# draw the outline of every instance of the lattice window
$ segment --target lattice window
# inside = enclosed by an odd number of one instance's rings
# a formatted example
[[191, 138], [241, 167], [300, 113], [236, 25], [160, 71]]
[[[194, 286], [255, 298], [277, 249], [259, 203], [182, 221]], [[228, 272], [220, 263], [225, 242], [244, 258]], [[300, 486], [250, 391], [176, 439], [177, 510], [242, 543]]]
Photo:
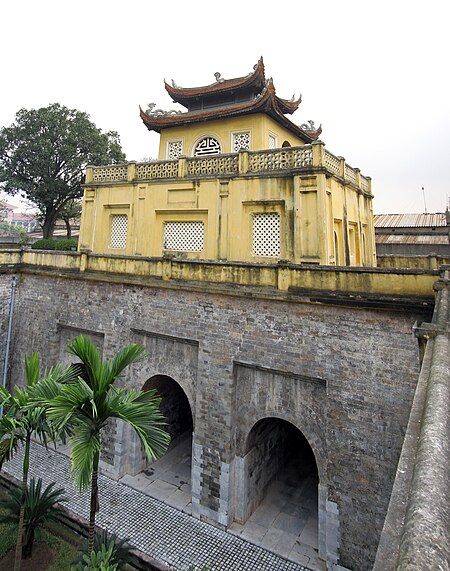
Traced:
[[168, 142], [167, 155], [167, 159], [170, 160], [175, 160], [179, 158], [181, 156], [182, 152], [182, 141], [180, 140], [178, 141], [172, 141]]
[[233, 150], [232, 152], [236, 153], [242, 150], [250, 150], [250, 132], [242, 132], [240, 133], [233, 133]]
[[111, 248], [118, 249], [122, 249], [126, 247], [127, 236], [128, 216], [125, 214], [118, 215], [111, 215]]
[[164, 249], [169, 250], [192, 252], [198, 252], [203, 250], [204, 244], [204, 224], [201, 222], [166, 222], [164, 225]]
[[269, 135], [269, 149], [272, 149], [277, 148], [277, 139], [275, 136], [271, 135]]
[[253, 256], [270, 257], [279, 257], [281, 252], [280, 227], [280, 217], [278, 213], [273, 212], [271, 213], [267, 213], [255, 214], [253, 217]]
[[195, 149], [194, 156], [216, 155], [221, 153], [221, 149], [220, 144], [217, 140], [212, 137], [206, 137], [200, 141], [197, 145]]

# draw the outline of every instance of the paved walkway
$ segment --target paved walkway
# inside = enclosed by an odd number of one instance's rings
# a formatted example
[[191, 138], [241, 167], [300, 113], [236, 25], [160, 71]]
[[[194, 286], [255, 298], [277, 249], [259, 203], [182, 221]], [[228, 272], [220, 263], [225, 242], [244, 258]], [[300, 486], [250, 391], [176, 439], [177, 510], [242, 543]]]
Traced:
[[[196, 571], [202, 571], [205, 566], [211, 571], [309, 571], [306, 567], [283, 558], [271, 552], [192, 517], [122, 483], [100, 476], [99, 481], [99, 489], [101, 510], [97, 516], [97, 524], [120, 537], [127, 537], [131, 546], [161, 563], [168, 569], [175, 571], [187, 571], [192, 565]], [[70, 500], [66, 505], [77, 516], [87, 519], [89, 507], [88, 493], [78, 494], [68, 480], [70, 465], [69, 460], [65, 455], [51, 449], [46, 449], [38, 445], [32, 445], [29, 476], [42, 477], [45, 485], [54, 480], [59, 487], [64, 487]], [[13, 460], [3, 466], [3, 471], [17, 479], [21, 479], [22, 455], [20, 450]]]

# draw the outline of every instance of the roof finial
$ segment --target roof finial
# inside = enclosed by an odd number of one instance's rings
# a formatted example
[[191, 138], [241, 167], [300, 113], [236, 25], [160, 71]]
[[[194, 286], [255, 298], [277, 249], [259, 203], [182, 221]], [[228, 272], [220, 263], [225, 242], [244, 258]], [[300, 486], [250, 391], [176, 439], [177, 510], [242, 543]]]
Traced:
[[221, 77], [221, 73], [219, 72], [215, 72], [214, 75], [217, 83], [218, 82], [223, 82], [224, 80], [225, 79]]
[[314, 121], [312, 120], [308, 120], [307, 123], [304, 123], [300, 125], [300, 128], [306, 131], [314, 131], [316, 130]]

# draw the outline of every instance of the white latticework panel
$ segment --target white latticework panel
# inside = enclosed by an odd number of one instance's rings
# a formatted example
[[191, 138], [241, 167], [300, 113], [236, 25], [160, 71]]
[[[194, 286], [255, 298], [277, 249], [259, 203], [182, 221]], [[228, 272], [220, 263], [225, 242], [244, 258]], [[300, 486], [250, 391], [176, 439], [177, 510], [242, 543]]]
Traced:
[[164, 249], [188, 252], [198, 252], [203, 250], [204, 244], [204, 226], [202, 222], [166, 222], [164, 225]]
[[277, 141], [275, 136], [269, 135], [269, 149], [273, 149], [276, 148], [277, 144]]
[[278, 213], [263, 213], [259, 214], [255, 214], [253, 218], [253, 256], [272, 257], [279, 257], [281, 252], [280, 233], [280, 217]]
[[194, 155], [196, 156], [215, 155], [220, 154], [221, 152], [220, 144], [217, 140], [212, 137], [206, 137], [200, 141], [196, 147]]
[[168, 144], [168, 154], [167, 159], [172, 160], [178, 159], [181, 156], [182, 152], [182, 142], [181, 140], [179, 141], [170, 141]]
[[244, 150], [250, 150], [250, 132], [242, 132], [240, 133], [233, 133], [233, 152], [238, 152]]
[[126, 215], [112, 215], [111, 220], [111, 248], [122, 249], [126, 247], [127, 234], [128, 216]]

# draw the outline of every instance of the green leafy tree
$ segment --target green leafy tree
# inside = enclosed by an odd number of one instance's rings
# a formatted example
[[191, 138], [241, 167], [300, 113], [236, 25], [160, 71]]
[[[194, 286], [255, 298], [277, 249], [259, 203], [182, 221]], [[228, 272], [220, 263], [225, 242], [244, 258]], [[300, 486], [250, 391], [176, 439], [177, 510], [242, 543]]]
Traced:
[[118, 134], [114, 132], [103, 133], [90, 120], [87, 114], [55, 103], [45, 108], [27, 110], [23, 108], [17, 112], [15, 123], [10, 126], [0, 129], [0, 182], [5, 192], [12, 195], [19, 194], [25, 197], [38, 208], [43, 220], [43, 238], [51, 237], [57, 216], [67, 202], [81, 197], [83, 192], [82, 187], [86, 166], [123, 162], [126, 158], [121, 148]]
[[137, 344], [127, 345], [108, 361], [103, 361], [93, 343], [84, 336], [77, 336], [68, 347], [68, 352], [79, 358], [83, 365], [80, 369], [82, 375], [74, 382], [60, 387], [60, 394], [49, 401], [47, 415], [57, 428], [70, 427], [71, 461], [71, 475], [80, 491], [91, 488], [88, 546], [88, 559], [93, 551], [95, 532], [95, 517], [99, 509], [98, 484], [98, 470], [102, 444], [101, 434], [110, 419], [120, 419], [129, 424], [136, 432], [139, 437], [146, 455], [149, 459], [154, 460], [166, 451], [170, 438], [163, 428], [165, 421], [159, 410], [160, 400], [155, 391], [145, 392], [114, 387], [114, 383], [122, 374], [126, 367], [143, 359], [145, 354], [144, 348]]
[[31, 440], [32, 436], [39, 438], [46, 447], [48, 440], [56, 441], [57, 435], [52, 426], [48, 421], [45, 408], [35, 401], [36, 392], [42, 382], [42, 387], [49, 385], [51, 390], [47, 389], [46, 396], [50, 397], [56, 394], [60, 383], [70, 381], [73, 377], [74, 373], [72, 368], [65, 368], [58, 366], [45, 372], [43, 378], [39, 379], [40, 367], [40, 359], [38, 353], [32, 353], [30, 357], [25, 356], [25, 387], [16, 387], [12, 393], [0, 385], [0, 406], [4, 408], [5, 412], [0, 419], [0, 469], [4, 462], [10, 460], [21, 443], [24, 448], [24, 456], [22, 468], [22, 480], [20, 500], [20, 508], [14, 571], [20, 571], [21, 565], [21, 550], [24, 526], [25, 506], [28, 478]]
[[[54, 489], [55, 483], [53, 482], [42, 490], [42, 479], [35, 480], [31, 478], [30, 483], [27, 489], [25, 499], [24, 524], [24, 543], [22, 549], [22, 558], [25, 559], [31, 556], [37, 530], [49, 521], [57, 521], [59, 517], [64, 516], [65, 512], [58, 504], [68, 500], [64, 495], [64, 491], [62, 488]], [[20, 517], [21, 503], [21, 490], [17, 488], [12, 488], [9, 492], [9, 499], [3, 502], [1, 506], [9, 512], [2, 519], [2, 521], [18, 521]]]

